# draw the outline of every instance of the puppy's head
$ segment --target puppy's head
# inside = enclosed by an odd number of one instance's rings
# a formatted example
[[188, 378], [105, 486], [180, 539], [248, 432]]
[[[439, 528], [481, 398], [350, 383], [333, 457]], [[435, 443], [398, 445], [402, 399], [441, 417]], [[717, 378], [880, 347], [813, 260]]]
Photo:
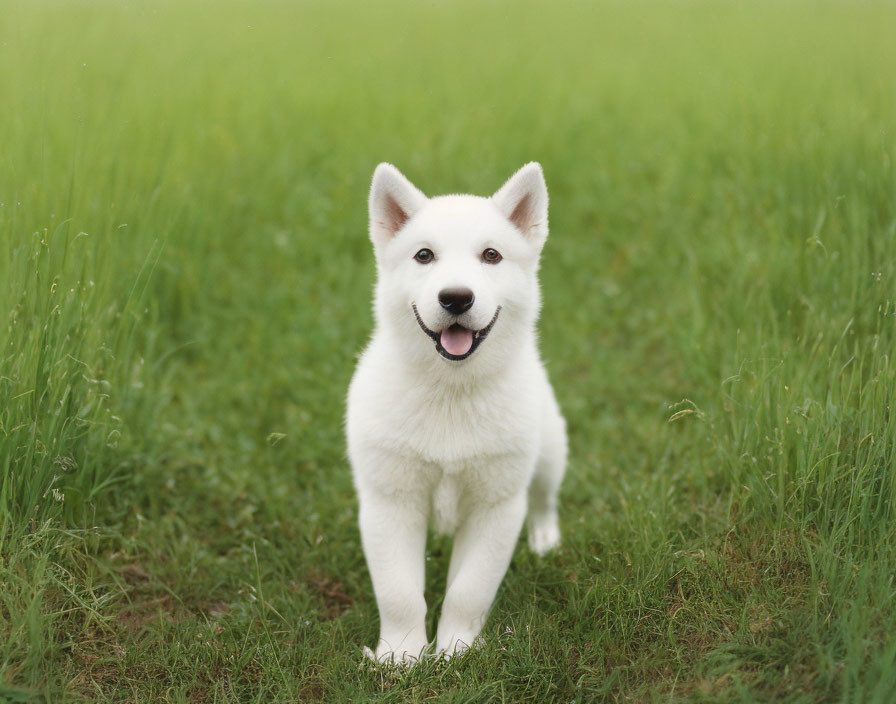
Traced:
[[452, 195], [428, 198], [392, 165], [383, 163], [375, 170], [369, 199], [370, 229], [378, 266], [376, 311], [379, 322], [401, 336], [408, 349], [456, 364], [506, 345], [503, 355], [511, 351], [514, 343], [520, 344], [534, 327], [540, 304], [537, 277], [539, 256], [548, 232], [548, 196], [540, 164], [530, 163], [521, 168], [490, 198], [467, 195]]

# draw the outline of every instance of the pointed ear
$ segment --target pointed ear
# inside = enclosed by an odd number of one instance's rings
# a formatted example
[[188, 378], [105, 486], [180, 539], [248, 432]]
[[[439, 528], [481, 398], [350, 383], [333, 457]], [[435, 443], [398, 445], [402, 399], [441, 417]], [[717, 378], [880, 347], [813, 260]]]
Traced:
[[384, 246], [427, 201], [426, 196], [418, 189], [393, 165], [386, 163], [380, 163], [374, 172], [369, 199], [370, 236], [375, 246]]
[[521, 168], [492, 196], [492, 200], [510, 221], [528, 238], [538, 243], [543, 243], [548, 233], [548, 195], [541, 166], [536, 162], [530, 162]]

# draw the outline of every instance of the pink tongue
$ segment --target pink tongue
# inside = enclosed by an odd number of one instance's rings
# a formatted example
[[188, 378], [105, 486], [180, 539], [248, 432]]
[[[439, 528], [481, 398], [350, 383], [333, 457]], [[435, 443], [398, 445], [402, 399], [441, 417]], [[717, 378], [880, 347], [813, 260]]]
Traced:
[[458, 356], [466, 354], [472, 346], [473, 342], [473, 332], [458, 325], [454, 325], [442, 331], [440, 341], [442, 347], [450, 354]]

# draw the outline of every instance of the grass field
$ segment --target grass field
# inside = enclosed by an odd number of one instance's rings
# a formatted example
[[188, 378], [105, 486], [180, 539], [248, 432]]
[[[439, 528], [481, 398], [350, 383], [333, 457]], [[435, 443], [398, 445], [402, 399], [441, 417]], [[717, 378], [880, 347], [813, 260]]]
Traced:
[[[788, 702], [896, 702], [896, 363], [889, 362], [896, 338], [896, 6], [869, 2], [391, 3], [13, 2], [0, 12], [0, 308], [7, 319], [0, 332], [0, 702]], [[563, 548], [538, 560], [521, 543], [485, 629], [485, 647], [451, 663], [428, 662], [406, 673], [361, 666], [361, 646], [375, 642], [379, 622], [360, 546], [342, 428], [344, 396], [356, 356], [370, 332], [373, 260], [366, 234], [366, 193], [375, 163], [392, 160], [426, 192], [493, 192], [522, 162], [542, 161], [551, 195], [551, 233], [543, 258], [542, 350], [570, 427], [571, 461], [562, 495]], [[433, 537], [426, 566], [431, 629], [442, 597], [450, 542]]]

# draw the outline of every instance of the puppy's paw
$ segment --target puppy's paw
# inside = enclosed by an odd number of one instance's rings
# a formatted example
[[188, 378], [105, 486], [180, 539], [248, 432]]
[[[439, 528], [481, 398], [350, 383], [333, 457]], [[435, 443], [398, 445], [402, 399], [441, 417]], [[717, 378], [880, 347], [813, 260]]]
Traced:
[[450, 638], [440, 645], [437, 644], [436, 649], [439, 657], [446, 660], [461, 656], [469, 650], [481, 648], [484, 644], [484, 640], [481, 636], [469, 637], [459, 636]]
[[530, 523], [528, 533], [528, 542], [531, 550], [541, 557], [551, 550], [559, 546], [561, 541], [560, 531], [556, 519], [551, 519]]
[[381, 644], [375, 652], [367, 646], [362, 646], [362, 652], [366, 659], [378, 665], [388, 665], [400, 667], [411, 667], [419, 662], [429, 647], [429, 644], [425, 644], [416, 653], [406, 650], [400, 652], [394, 651], [386, 647]]

